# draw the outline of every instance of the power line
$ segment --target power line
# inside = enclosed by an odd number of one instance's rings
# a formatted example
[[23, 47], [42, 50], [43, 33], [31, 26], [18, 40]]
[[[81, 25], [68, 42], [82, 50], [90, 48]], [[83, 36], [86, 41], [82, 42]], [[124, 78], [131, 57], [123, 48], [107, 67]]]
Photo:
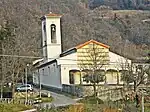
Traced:
[[8, 57], [21, 58], [26, 58], [39, 59], [43, 57], [41, 57], [30, 56], [26, 56], [14, 55], [8, 55], [0, 54], [0, 57]]
[[[26, 56], [16, 55], [8, 55], [0, 54], [0, 57], [8, 57], [21, 58], [27, 58], [38, 59], [42, 59], [43, 57], [30, 56]], [[59, 58], [47, 58], [52, 60], [54, 59], [65, 60], [76, 61], [78, 60], [70, 59], [59, 59], [62, 57], [57, 57]]]
[[[0, 57], [9, 57], [20, 58], [24, 58], [37, 59], [42, 59], [43, 57], [30, 56], [26, 56], [14, 55], [8, 55], [0, 54]], [[61, 57], [57, 57], [59, 58], [47, 58], [53, 60], [55, 59], [62, 60], [75, 61], [79, 61], [81, 60], [71, 59], [61, 59]], [[117, 63], [115, 62], [109, 62], [113, 64], [113, 63]], [[150, 64], [142, 64], [145, 65], [150, 65]], [[120, 62], [119, 61], [119, 63], [120, 63]], [[140, 64], [141, 64], [141, 63], [140, 62]]]

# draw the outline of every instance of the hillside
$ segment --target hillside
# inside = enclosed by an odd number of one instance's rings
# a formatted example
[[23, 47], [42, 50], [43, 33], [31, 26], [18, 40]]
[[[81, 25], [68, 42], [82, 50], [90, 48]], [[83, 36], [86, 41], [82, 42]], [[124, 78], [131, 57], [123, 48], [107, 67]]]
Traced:
[[[100, 6], [103, 5], [109, 6], [114, 9], [118, 9], [116, 10], [121, 9], [125, 10], [129, 9], [132, 10], [130, 9], [134, 10], [132, 9], [137, 10], [150, 10], [150, 1], [148, 0], [89, 0], [89, 7], [92, 9]], [[86, 1], [87, 3], [87, 0], [84, 0], [84, 2]]]
[[[126, 10], [122, 10], [114, 11], [111, 9], [103, 6], [103, 7], [96, 8], [93, 10], [86, 8], [84, 3], [80, 2], [82, 0], [30, 0], [26, 1], [14, 0], [1, 0], [0, 5], [0, 24], [3, 25], [6, 20], [12, 25], [13, 25], [15, 36], [8, 39], [4, 47], [11, 50], [5, 50], [7, 54], [14, 54], [16, 53], [20, 55], [28, 55], [39, 56], [40, 43], [41, 35], [41, 27], [40, 18], [41, 16], [50, 12], [58, 13], [63, 15], [62, 20], [62, 36], [63, 50], [65, 50], [76, 45], [91, 39], [94, 39], [106, 44], [110, 45], [112, 50], [118, 53], [132, 57], [138, 56], [145, 55], [149, 52], [150, 46], [150, 23], [143, 22], [143, 20], [150, 18], [150, 12], [146, 11]], [[13, 53], [8, 51], [12, 51], [12, 47], [10, 47], [12, 44], [9, 40], [13, 40], [13, 45], [15, 49]]]

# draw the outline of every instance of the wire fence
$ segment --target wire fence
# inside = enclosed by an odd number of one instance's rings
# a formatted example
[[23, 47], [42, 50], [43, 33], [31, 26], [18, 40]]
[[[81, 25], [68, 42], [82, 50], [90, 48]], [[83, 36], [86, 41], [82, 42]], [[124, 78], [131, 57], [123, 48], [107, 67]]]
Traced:
[[30, 105], [34, 105], [34, 100], [30, 99], [29, 98], [26, 102], [26, 99], [20, 99], [6, 98], [1, 98], [0, 101], [0, 103], [4, 103], [13, 104], [21, 104]]

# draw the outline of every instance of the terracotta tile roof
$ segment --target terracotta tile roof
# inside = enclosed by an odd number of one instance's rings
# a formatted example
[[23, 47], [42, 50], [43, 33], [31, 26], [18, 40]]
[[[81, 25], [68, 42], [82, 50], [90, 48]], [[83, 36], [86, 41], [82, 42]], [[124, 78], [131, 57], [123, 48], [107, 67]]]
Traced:
[[63, 15], [52, 13], [48, 13], [50, 14], [46, 14], [45, 16], [50, 17], [61, 17]]
[[75, 47], [77, 49], [82, 48], [84, 46], [89, 44], [90, 43], [94, 43], [101, 46], [109, 49], [111, 47], [109, 46], [104, 44], [96, 41], [95, 40], [92, 40], [88, 41]]

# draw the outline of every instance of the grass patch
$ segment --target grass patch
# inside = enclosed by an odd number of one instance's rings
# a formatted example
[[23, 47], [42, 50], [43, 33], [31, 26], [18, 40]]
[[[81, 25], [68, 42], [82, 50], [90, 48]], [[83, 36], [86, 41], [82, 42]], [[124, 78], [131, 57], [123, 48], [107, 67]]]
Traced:
[[[68, 110], [70, 106], [66, 106], [64, 107], [60, 107], [47, 109], [43, 108], [42, 109], [38, 109], [38, 112], [69, 112], [66, 110]], [[70, 111], [73, 112], [75, 111]]]
[[53, 98], [51, 97], [43, 97], [39, 98], [40, 97], [33, 99], [38, 102], [36, 103], [46, 103], [54, 101], [53, 100]]
[[96, 97], [96, 98], [92, 96], [88, 97], [86, 97], [78, 101], [79, 103], [90, 104], [103, 104], [104, 102], [100, 99]]
[[[40, 96], [37, 94], [39, 93], [29, 92], [28, 95], [28, 99], [29, 99], [37, 101], [38, 99], [38, 101], [42, 100], [40, 101], [45, 103], [48, 102], [52, 102], [53, 100], [54, 99], [50, 96], [49, 98], [46, 94], [41, 94], [41, 99]], [[25, 99], [26, 95], [26, 92], [18, 92], [15, 94], [15, 98], [18, 99]]]
[[25, 105], [21, 104], [10, 104], [0, 103], [0, 112], [16, 112], [28, 110], [28, 109], [32, 109], [32, 106]]
[[53, 98], [51, 97], [43, 97], [41, 98], [42, 102], [52, 102]]

